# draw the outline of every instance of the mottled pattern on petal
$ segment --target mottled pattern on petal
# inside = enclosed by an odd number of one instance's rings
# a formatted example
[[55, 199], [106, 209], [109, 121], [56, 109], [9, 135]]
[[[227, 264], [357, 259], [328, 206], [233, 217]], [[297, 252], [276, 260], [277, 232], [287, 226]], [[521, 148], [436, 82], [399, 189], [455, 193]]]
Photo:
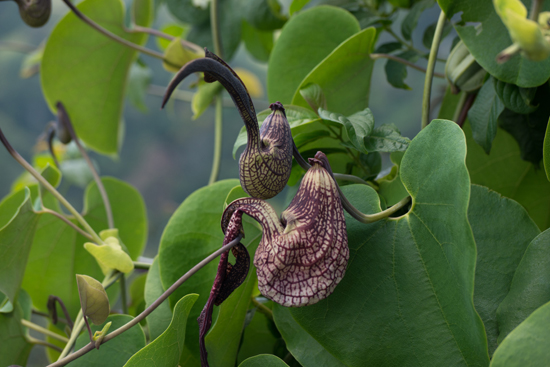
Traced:
[[268, 199], [276, 195], [282, 191], [288, 181], [291, 172], [293, 148], [291, 131], [282, 104], [276, 102], [271, 105], [273, 112], [266, 118], [261, 127], [260, 131], [259, 144], [254, 144], [256, 137], [252, 136], [250, 131], [248, 131], [248, 144], [239, 161], [241, 187], [252, 197], [262, 199]]
[[259, 288], [263, 295], [284, 306], [297, 307], [313, 304], [329, 296], [343, 277], [346, 269], [349, 256], [346, 228], [342, 205], [334, 181], [327, 171], [317, 162], [305, 175], [299, 191], [287, 210], [282, 215], [282, 219], [286, 224], [285, 232], [270, 242], [262, 241], [256, 252], [254, 263], [257, 269]]
[[313, 304], [329, 296], [343, 277], [348, 263], [349, 253], [344, 215], [336, 185], [330, 173], [330, 167], [323, 153], [319, 153], [312, 161], [313, 165], [304, 176], [300, 189], [287, 210], [283, 211], [280, 222], [273, 208], [262, 200], [251, 198], [237, 199], [228, 206], [222, 219], [222, 228], [226, 227], [235, 212], [242, 211], [255, 219], [262, 225], [264, 233], [253, 260], [257, 270], [259, 289], [263, 295], [284, 306], [298, 307]]

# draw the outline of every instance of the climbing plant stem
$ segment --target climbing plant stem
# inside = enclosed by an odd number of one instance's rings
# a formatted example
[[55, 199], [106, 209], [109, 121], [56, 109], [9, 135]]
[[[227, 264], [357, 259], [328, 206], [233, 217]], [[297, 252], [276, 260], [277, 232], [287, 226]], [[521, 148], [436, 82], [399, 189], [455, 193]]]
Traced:
[[41, 175], [11, 146], [0, 128], [0, 140], [14, 159], [21, 165], [47, 190], [66, 208], [91, 236], [97, 244], [102, 244], [103, 242], [93, 229], [73, 206]]
[[118, 36], [104, 28], [85, 15], [74, 5], [68, 0], [62, 0], [71, 10], [74, 14], [84, 22], [97, 31], [116, 42], [117, 42], [125, 46], [136, 50], [140, 52], [159, 59], [164, 60], [163, 54], [154, 51], [128, 41], [125, 39]]
[[[242, 238], [242, 233], [225, 246], [219, 249], [207, 257], [196, 265], [186, 273], [177, 281], [171, 286], [156, 300], [142, 312], [129, 322], [105, 336], [102, 342], [102, 344], [112, 339], [130, 329], [141, 321], [165, 301], [174, 291], [199, 270], [211, 261], [238, 244]], [[87, 345], [67, 356], [66, 355], [46, 367], [56, 367], [65, 366], [66, 364], [95, 349], [95, 345], [92, 343], [88, 343]]]
[[33, 330], [45, 335], [63, 342], [66, 343], [70, 340], [69, 339], [63, 336], [49, 330], [39, 325], [33, 323], [25, 319], [21, 319], [21, 324], [26, 327]]
[[425, 79], [423, 98], [422, 107], [422, 129], [426, 127], [429, 122], [430, 100], [432, 83], [436, 60], [445, 22], [446, 21], [446, 17], [443, 11], [441, 11], [436, 27], [429, 56]]
[[220, 167], [222, 146], [223, 112], [222, 99], [220, 94], [215, 97], [215, 130], [214, 149], [214, 153], [211, 173], [209, 181], [209, 185], [215, 183], [218, 177]]

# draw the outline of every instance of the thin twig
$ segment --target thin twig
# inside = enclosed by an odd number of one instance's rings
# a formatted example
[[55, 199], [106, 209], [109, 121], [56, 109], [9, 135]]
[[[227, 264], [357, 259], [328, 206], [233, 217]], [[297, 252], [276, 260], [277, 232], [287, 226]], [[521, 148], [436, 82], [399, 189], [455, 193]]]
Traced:
[[251, 300], [255, 307], [257, 307], [258, 311], [259, 312], [263, 314], [271, 320], [273, 321], [274, 320], [273, 315], [273, 311], [266, 306], [260, 302], [254, 297], [251, 297]]
[[93, 238], [98, 245], [104, 243], [93, 229], [73, 206], [40, 174], [11, 146], [0, 128], [0, 140], [13, 158], [21, 165], [41, 184], [58, 200], [59, 200], [75, 218]]
[[[408, 66], [416, 70], [426, 73], [426, 69], [423, 68], [407, 60], [393, 55], [377, 53], [372, 53], [374, 54], [370, 54], [370, 58], [374, 60], [382, 58], [389, 59], [400, 63]], [[445, 78], [444, 74], [434, 72], [433, 76], [440, 78]]]
[[63, 351], [62, 350], [61, 348], [55, 345], [45, 341], [31, 337], [27, 337], [27, 341], [32, 344], [41, 345], [55, 350], [59, 352]]
[[[38, 310], [34, 309], [31, 310], [32, 314], [38, 315], [46, 318], [50, 318], [50, 316], [48, 313], [42, 312]], [[69, 325], [69, 322], [64, 318], [58, 318], [58, 320], [57, 321], [67, 325]], [[71, 323], [72, 325], [72, 322]]]
[[160, 59], [164, 61], [164, 57], [163, 54], [154, 51], [128, 41], [125, 39], [118, 36], [104, 28], [85, 15], [75, 6], [68, 0], [62, 0], [71, 10], [74, 14], [84, 22], [97, 31], [116, 42], [133, 49], [153, 57]]
[[430, 52], [425, 79], [422, 107], [422, 120], [421, 129], [425, 128], [429, 122], [430, 101], [431, 95], [431, 90], [435, 66], [436, 59], [443, 31], [443, 29], [446, 19], [445, 13], [441, 10], [434, 34], [432, 45]]
[[[174, 41], [175, 37], [155, 29], [144, 27], [138, 25], [134, 25], [133, 28], [128, 30], [128, 32], [135, 33], [146, 33], [157, 37], [167, 39], [165, 40]], [[191, 50], [197, 53], [202, 54], [204, 51], [204, 49], [198, 45], [187, 40], [180, 38], [180, 42], [182, 46]]]
[[540, 11], [542, 10], [543, 0], [532, 0], [530, 12], [529, 17], [529, 19], [534, 21], [537, 22]]
[[60, 306], [66, 318], [66, 322], [65, 322], [71, 330], [73, 329], [74, 325], [70, 317], [70, 315], [63, 301], [59, 297], [52, 295], [50, 295], [48, 299], [48, 303], [47, 303], [49, 311], [51, 308], [52, 316], [51, 314], [53, 324], [58, 324], [56, 323], [60, 320], [57, 316], [57, 311], [56, 304], [58, 303]]
[[33, 330], [50, 337], [54, 339], [56, 339], [62, 342], [66, 343], [70, 340], [69, 339], [65, 337], [47, 329], [39, 325], [32, 323], [32, 322], [25, 319], [21, 319], [21, 324], [26, 327]]
[[112, 211], [108, 195], [101, 179], [87, 152], [82, 145], [75, 131], [69, 116], [62, 103], [63, 102], [57, 102], [59, 124], [60, 123], [64, 124], [72, 139], [78, 147], [80, 153], [85, 160], [91, 172], [100, 193], [104, 205], [107, 218], [107, 222], [110, 229], [115, 228]]
[[128, 309], [127, 297], [126, 292], [126, 278], [124, 274], [122, 274], [119, 280], [120, 286], [121, 298], [122, 310], [123, 314], [129, 314]]
[[[241, 234], [228, 244], [210, 255], [196, 265], [185, 274], [148, 307], [131, 321], [110, 333], [103, 339], [102, 344], [112, 339], [128, 330], [137, 324], [152, 312], [178, 288], [182, 284], [199, 270], [211, 261], [238, 244], [242, 238], [242, 234]], [[89, 343], [79, 350], [47, 366], [48, 367], [58, 367], [63, 366], [72, 361], [89, 352], [93, 349], [96, 349], [94, 343]]]
[[75, 230], [85, 237], [91, 241], [94, 241], [94, 238], [89, 234], [73, 223], [67, 218], [61, 214], [57, 212], [47, 208], [43, 207], [42, 210], [36, 212], [39, 213], [50, 214], [60, 219]]
[[222, 149], [222, 139], [223, 121], [222, 117], [223, 115], [222, 98], [219, 93], [215, 98], [215, 130], [214, 153], [211, 174], [209, 180], [209, 185], [210, 185], [216, 182], [219, 174], [221, 158]]

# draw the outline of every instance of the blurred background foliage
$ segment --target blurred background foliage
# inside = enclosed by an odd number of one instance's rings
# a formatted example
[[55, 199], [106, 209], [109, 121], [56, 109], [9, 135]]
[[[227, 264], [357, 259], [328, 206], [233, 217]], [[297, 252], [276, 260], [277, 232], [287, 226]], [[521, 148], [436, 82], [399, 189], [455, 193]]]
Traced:
[[[156, 254], [162, 231], [174, 210], [189, 194], [207, 183], [211, 167], [214, 141], [214, 107], [210, 107], [198, 119], [194, 120], [190, 102], [172, 99], [164, 110], [160, 110], [161, 95], [173, 74], [165, 70], [160, 62], [142, 53], [138, 59], [151, 70], [149, 88], [141, 105], [126, 100], [123, 117], [125, 124], [124, 138], [118, 157], [109, 157], [91, 152], [101, 174], [119, 178], [135, 186], [142, 194], [146, 203], [149, 221], [149, 239], [144, 255], [149, 256]], [[55, 118], [49, 110], [42, 93], [38, 71], [23, 68], [35, 49], [45, 41], [52, 29], [69, 10], [61, 1], [53, 1], [52, 16], [43, 28], [30, 28], [18, 17], [15, 3], [3, 3], [0, 12], [0, 124], [13, 145], [29, 161], [37, 151], [46, 151], [46, 145], [38, 141], [47, 124]], [[387, 60], [380, 60], [375, 63], [369, 105], [378, 124], [393, 123], [400, 129], [403, 136], [413, 138], [420, 129], [421, 104], [424, 74], [409, 68], [405, 82], [411, 90], [393, 88], [387, 81], [384, 69]], [[224, 90], [224, 119], [221, 169], [219, 179], [237, 178], [239, 149], [236, 160], [232, 156], [233, 144], [243, 125], [237, 111]], [[267, 101], [266, 84], [267, 63], [259, 61], [249, 54], [241, 41], [231, 63], [233, 67], [248, 70], [257, 76], [261, 82], [260, 96], [253, 97], [257, 112], [266, 109], [272, 101]], [[9, 193], [13, 183], [24, 171], [4, 150], [0, 150], [0, 198]], [[429, 49], [424, 46], [423, 38], [427, 28], [433, 27], [439, 12], [438, 6], [434, 3], [422, 13], [411, 37], [417, 48], [428, 53]], [[168, 24], [184, 24], [172, 15], [163, 1], [156, 1], [157, 11], [153, 28], [158, 29]], [[65, 181], [59, 189], [77, 208], [81, 206], [82, 189]], [[438, 102], [443, 98], [445, 82], [437, 77], [434, 81], [434, 99], [432, 117], [437, 116]], [[351, 9], [360, 2], [343, 0], [310, 1], [305, 8], [323, 4], [329, 4]], [[87, 168], [75, 161], [63, 163], [82, 180]], [[454, 36], [444, 38], [439, 55], [444, 59], [449, 53]], [[408, 12], [399, 10], [392, 26], [398, 34], [403, 19]], [[159, 51], [158, 40], [150, 36], [145, 47]], [[377, 45], [393, 41], [392, 37], [384, 32], [379, 37]], [[389, 154], [383, 153], [383, 169], [391, 166]], [[282, 208], [285, 194], [272, 201], [276, 207]], [[281, 13], [287, 14], [291, 1], [283, 0]], [[425, 67], [426, 59], [419, 59], [417, 64]], [[442, 72], [443, 65], [439, 62], [436, 71]], [[127, 11], [131, 2], [127, 0]]]

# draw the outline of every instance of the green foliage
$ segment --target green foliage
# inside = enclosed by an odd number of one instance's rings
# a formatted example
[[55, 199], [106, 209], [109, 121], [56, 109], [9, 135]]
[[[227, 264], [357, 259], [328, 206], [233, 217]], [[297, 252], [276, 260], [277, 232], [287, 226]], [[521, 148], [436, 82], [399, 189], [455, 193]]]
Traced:
[[470, 177], [472, 183], [484, 186], [520, 203], [526, 209], [530, 216], [540, 229], [544, 230], [550, 226], [550, 196], [546, 193], [550, 193], [550, 184], [544, 171], [537, 168], [533, 163], [522, 160], [518, 144], [509, 134], [501, 129], [497, 129], [497, 133], [493, 143], [491, 154], [487, 155], [479, 145], [473, 140], [471, 130], [467, 122], [464, 127], [467, 143], [468, 154], [466, 160]]
[[471, 124], [472, 132], [474, 140], [484, 149], [488, 155], [491, 150], [492, 142], [496, 135], [497, 125], [497, 121], [505, 106], [495, 90], [495, 84], [492, 79], [488, 79], [484, 84], [479, 92], [473, 105], [468, 113], [468, 117]]
[[246, 360], [239, 365], [239, 367], [287, 367], [289, 366], [277, 357], [272, 355], [257, 355], [259, 356], [252, 357]]
[[509, 292], [498, 308], [497, 315], [499, 327], [499, 343], [518, 326], [525, 319], [538, 308], [550, 301], [550, 293], [547, 286], [548, 282], [548, 274], [547, 270], [549, 265], [548, 259], [546, 255], [548, 251], [550, 231], [546, 230], [532, 240], [527, 248], [515, 273], [511, 283]]
[[330, 54], [344, 41], [355, 34], [360, 30], [357, 20], [349, 13], [339, 8], [327, 6], [318, 6], [300, 13], [290, 19], [284, 27], [273, 49], [268, 68], [267, 81], [268, 89], [268, 97], [270, 101], [279, 101], [285, 105], [290, 104], [304, 79], [314, 68]]
[[[490, 355], [492, 355], [497, 346], [497, 338], [504, 325], [497, 322], [497, 309], [510, 290], [510, 285], [518, 267], [531, 240], [538, 235], [540, 231], [524, 209], [516, 202], [501, 196], [497, 193], [481, 186], [472, 185], [470, 203], [468, 210], [468, 219], [472, 228], [477, 248], [477, 258], [475, 280], [474, 304], [478, 313], [484, 322]], [[498, 217], [491, 213], [499, 213]]]
[[[0, 267], [0, 290], [12, 304], [15, 304], [16, 296], [19, 292], [22, 282], [32, 243], [34, 233], [38, 224], [40, 217], [32, 209], [30, 190], [25, 187], [23, 199], [18, 206], [14, 215], [11, 220], [0, 228], [0, 256], [5, 259], [10, 259], [4, 266]], [[9, 203], [0, 209], [6, 210]]]
[[[503, 65], [496, 62], [496, 55], [512, 44], [506, 28], [497, 14], [492, 1], [460, 0], [438, 0], [439, 4], [449, 19], [461, 11], [460, 20], [454, 24], [455, 29], [460, 37], [476, 60], [481, 66], [497, 79], [526, 88], [540, 86], [550, 77], [550, 59], [541, 62], [531, 61], [518, 55], [513, 57]], [[550, 11], [550, 4], [543, 3], [543, 10]]]
[[[69, 367], [92, 366], [119, 367], [124, 365], [130, 358], [145, 346], [145, 335], [140, 325], [137, 324], [124, 333], [109, 342], [100, 346], [99, 350], [94, 350], [68, 364]], [[112, 322], [110, 330], [115, 330], [133, 319], [130, 315], [112, 315], [107, 318], [106, 323]], [[90, 342], [87, 331], [78, 337], [75, 345], [76, 351]], [[90, 325], [92, 333], [103, 330], [103, 326]]]
[[318, 342], [299, 325], [294, 319], [289, 309], [275, 304], [273, 312], [275, 322], [285, 341], [289, 350], [299, 363], [305, 367], [343, 367], [345, 365], [332, 355]]
[[14, 364], [23, 366], [27, 364], [27, 359], [33, 346], [28, 340], [28, 329], [21, 324], [21, 319], [30, 320], [31, 314], [31, 298], [22, 290], [18, 296], [13, 310], [8, 313], [0, 312], [0, 365], [7, 366]]
[[549, 338], [547, 325], [550, 315], [550, 304], [548, 303], [539, 308], [534, 312], [523, 322], [504, 340], [495, 353], [494, 358], [491, 362], [490, 367], [497, 367], [503, 366], [510, 367], [534, 367], [548, 362], [546, 362], [550, 356], [548, 348], [544, 344]]
[[186, 330], [187, 320], [190, 310], [199, 296], [195, 294], [189, 294], [181, 299], [174, 308], [173, 318], [167, 330], [145, 347], [131, 357], [124, 366], [127, 367], [150, 366], [152, 361], [156, 365], [170, 367], [177, 367], [184, 345]]
[[[486, 339], [482, 322], [475, 310], [472, 300], [476, 254], [475, 242], [466, 216], [469, 197], [469, 179], [464, 160], [466, 152], [465, 139], [457, 125], [449, 121], [435, 120], [413, 139], [401, 162], [400, 177], [413, 200], [411, 211], [403, 216], [366, 225], [346, 217], [351, 260], [344, 278], [329, 298], [309, 307], [290, 310], [294, 319], [327, 350], [344, 364], [350, 366], [362, 366], [372, 364], [406, 365], [413, 354], [419, 364], [434, 365], [446, 364], [467, 365], [486, 365], [488, 361]], [[374, 190], [368, 187], [355, 185], [344, 191], [349, 200], [359, 203], [361, 212], [372, 213], [380, 210], [378, 198]], [[431, 353], [435, 344], [439, 353]], [[429, 141], [430, 150], [423, 149]], [[407, 332], [400, 332], [405, 324]]]
[[[375, 32], [374, 28], [370, 28], [357, 33], [344, 41], [307, 74], [296, 89], [291, 103], [298, 106], [309, 107], [299, 91], [311, 82], [320, 86], [327, 100], [327, 109], [347, 115], [362, 110], [368, 106], [370, 83], [374, 62], [369, 56], [374, 46]], [[274, 56], [276, 52], [278, 48], [274, 48]], [[283, 87], [288, 88], [290, 84]]]
[[[136, 51], [111, 40], [85, 24], [71, 12], [62, 19], [53, 31], [47, 42], [41, 64], [41, 79], [44, 95], [52, 111], [56, 111], [55, 104], [59, 101], [63, 102], [78, 135], [89, 147], [102, 153], [116, 155], [123, 137], [119, 135], [124, 96], [129, 71], [136, 57]], [[123, 24], [124, 8], [122, 1], [100, 0], [86, 0], [77, 6], [83, 13], [114, 34], [136, 44], [144, 44], [147, 38], [144, 34], [137, 33], [133, 34], [126, 31]], [[150, 17], [147, 11], [134, 7], [135, 12], [139, 11], [140, 17], [135, 19], [137, 25], [150, 26]], [[81, 87], [86, 91], [86, 98], [77, 92]], [[152, 3], [141, 1], [140, 5], [150, 8]], [[68, 43], [71, 47], [65, 48]]]
[[[122, 1], [84, 0], [77, 5], [86, 17], [70, 14], [52, 20], [45, 41], [22, 61], [21, 76], [28, 77], [40, 71], [44, 99], [55, 114], [58, 101], [66, 106], [81, 146], [47, 134], [69, 128], [60, 121], [47, 126], [32, 161], [42, 183], [7, 142], [12, 134], [8, 123], [0, 137], [10, 154], [27, 169], [0, 204], [0, 365], [26, 365], [31, 348], [45, 348], [52, 362], [61, 356], [55, 346], [71, 351], [86, 348], [82, 357], [70, 352], [60, 364], [75, 366], [164, 366], [199, 367], [206, 351], [211, 366], [464, 366], [544, 365], [548, 359], [547, 336], [550, 205], [550, 104], [548, 42], [550, 13], [538, 14], [531, 1], [413, 0], [315, 2], [267, 0], [165, 0], [166, 10], [176, 23], [154, 13], [161, 1], [131, 0], [127, 12]], [[157, 249], [153, 232], [145, 260], [141, 257], [148, 235], [147, 211], [140, 192], [117, 178], [98, 178], [95, 171], [106, 159], [86, 156], [85, 148], [116, 159], [126, 132], [122, 114], [126, 97], [137, 110], [126, 115], [127, 121], [152, 106], [147, 94], [158, 94], [158, 84], [191, 60], [203, 57], [203, 47], [216, 52], [213, 40], [217, 29], [222, 43], [220, 56], [246, 84], [256, 107], [224, 77], [215, 84], [207, 71], [176, 97], [187, 102], [178, 112], [207, 119], [216, 96], [223, 102], [224, 130], [242, 127], [233, 146], [233, 157], [248, 140], [247, 130], [228, 108], [226, 89], [244, 117], [256, 108], [260, 126], [271, 112], [268, 103], [283, 102], [295, 146], [305, 160], [325, 152], [344, 196], [340, 198], [346, 210], [346, 232], [330, 227], [320, 229], [331, 235], [346, 236], [350, 255], [345, 275], [331, 295], [308, 307], [284, 308], [260, 294], [254, 259], [259, 245], [280, 249], [273, 228], [300, 228], [303, 213], [279, 217], [283, 202], [293, 201], [306, 165], [294, 158], [285, 197], [271, 201], [277, 216], [250, 197], [240, 209], [263, 208], [253, 215], [282, 223], [261, 224], [244, 214], [241, 242], [250, 254], [250, 270], [238, 280], [239, 265], [231, 251], [227, 270], [217, 267], [217, 258], [204, 260], [239, 233], [222, 215], [230, 202], [248, 196], [235, 178], [217, 181], [215, 168], [210, 183], [185, 198], [147, 197], [148, 202], [182, 202], [168, 221]], [[415, 136], [421, 110], [406, 101], [417, 80], [407, 78], [410, 62], [422, 67], [429, 54], [440, 71], [445, 60], [446, 93], [439, 86], [423, 97], [422, 115], [429, 115], [440, 102], [439, 116]], [[212, 324], [201, 330], [195, 321], [211, 294], [243, 281], [212, 313]], [[74, 321], [79, 311], [92, 322], [93, 350], [87, 330], [72, 331], [76, 346], [65, 345], [66, 317]], [[374, 61], [389, 55], [398, 57], [383, 61], [387, 87], [401, 89], [395, 97], [373, 84]], [[220, 164], [222, 177], [236, 177], [238, 172], [226, 172], [220, 135], [216, 135], [214, 167]], [[46, 338], [29, 333], [31, 308], [48, 330]], [[457, 32], [450, 55], [432, 40], [447, 37], [453, 27]], [[288, 269], [289, 293], [306, 285], [291, 279], [295, 269]], [[85, 199], [80, 212], [61, 195]], [[383, 106], [368, 106], [371, 93], [386, 99]], [[387, 121], [377, 115], [381, 109], [401, 111]], [[53, 326], [51, 297], [56, 295], [58, 322]], [[309, 238], [296, 242], [304, 254], [310, 254]], [[260, 140], [259, 148], [279, 152], [279, 146]], [[324, 196], [295, 199], [296, 208]], [[143, 48], [152, 35], [160, 52]], [[437, 4], [448, 18], [433, 22]], [[192, 154], [195, 165], [205, 166], [201, 154]], [[298, 254], [296, 267], [311, 266]], [[186, 163], [184, 179], [195, 174]], [[137, 127], [129, 120], [126, 128], [134, 134]], [[199, 332], [205, 341], [205, 351], [199, 347]], [[56, 152], [59, 167], [46, 149]], [[267, 89], [267, 99], [254, 91]], [[425, 82], [434, 77], [429, 66]], [[406, 113], [406, 125], [397, 120]], [[149, 157], [134, 157], [137, 164]], [[284, 249], [273, 256], [285, 257]]]

